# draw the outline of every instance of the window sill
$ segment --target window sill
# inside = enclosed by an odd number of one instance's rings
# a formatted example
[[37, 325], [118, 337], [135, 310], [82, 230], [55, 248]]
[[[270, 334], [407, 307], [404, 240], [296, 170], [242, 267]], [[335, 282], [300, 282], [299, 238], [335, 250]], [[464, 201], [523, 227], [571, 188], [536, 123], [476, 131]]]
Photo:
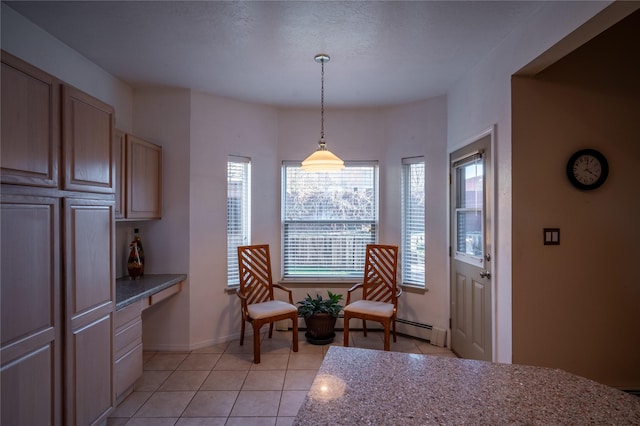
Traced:
[[[285, 279], [279, 281], [277, 283], [287, 287], [296, 288], [313, 288], [320, 287], [327, 288], [325, 287], [338, 288], [349, 288], [363, 280], [340, 280], [304, 279]], [[420, 286], [408, 284], [401, 284], [400, 286], [405, 292], [417, 294], [424, 294], [428, 292], [428, 288]], [[231, 294], [235, 294], [239, 286], [228, 286], [225, 290], [226, 293]]]
[[424, 294], [428, 292], [429, 291], [427, 287], [425, 286], [421, 286], [413, 284], [401, 284], [400, 286], [404, 292], [406, 292], [416, 294]]
[[229, 294], [236, 294], [237, 289], [239, 289], [239, 285], [234, 285], [232, 286], [228, 286], [225, 288], [225, 292]]
[[303, 288], [328, 287], [349, 288], [355, 284], [362, 281], [362, 279], [353, 278], [347, 279], [325, 278], [300, 278], [292, 279], [281, 279], [278, 283], [282, 285], [294, 288]]

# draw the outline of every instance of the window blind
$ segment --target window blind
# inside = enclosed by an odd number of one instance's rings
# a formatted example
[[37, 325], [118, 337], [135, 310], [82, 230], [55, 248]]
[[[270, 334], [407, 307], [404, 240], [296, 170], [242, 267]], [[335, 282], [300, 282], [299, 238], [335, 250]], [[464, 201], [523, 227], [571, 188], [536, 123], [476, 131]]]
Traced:
[[377, 162], [347, 162], [344, 170], [337, 172], [311, 172], [301, 170], [299, 163], [284, 163], [283, 168], [282, 225], [283, 257], [283, 277], [288, 278], [303, 278], [326, 277], [338, 278], [361, 277], [364, 270], [365, 244], [378, 242], [378, 169]]
[[425, 286], [425, 167], [424, 156], [402, 159], [402, 240], [401, 261], [402, 277], [403, 283], [421, 286]]
[[242, 157], [229, 156], [227, 167], [227, 268], [227, 282], [228, 286], [239, 285], [238, 263], [237, 256], [237, 247], [240, 245], [247, 245], [251, 243], [250, 233], [250, 159]]

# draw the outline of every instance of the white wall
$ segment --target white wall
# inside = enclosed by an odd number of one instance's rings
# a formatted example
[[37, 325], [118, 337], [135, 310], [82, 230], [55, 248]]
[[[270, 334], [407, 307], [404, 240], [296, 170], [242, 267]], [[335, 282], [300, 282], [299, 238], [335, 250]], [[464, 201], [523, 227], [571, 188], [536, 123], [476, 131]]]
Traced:
[[277, 113], [274, 108], [246, 103], [200, 93], [193, 93], [191, 98], [190, 191], [189, 243], [190, 247], [189, 272], [191, 291], [189, 313], [191, 318], [190, 343], [191, 348], [227, 341], [238, 336], [240, 328], [240, 311], [239, 300], [235, 293], [227, 292], [226, 259], [227, 255], [226, 234], [227, 164], [229, 154], [251, 158], [252, 188], [252, 235], [254, 243], [270, 243], [277, 252], [279, 236], [279, 162], [277, 158]]
[[544, 4], [525, 26], [519, 28], [453, 87], [448, 94], [448, 151], [452, 152], [484, 130], [496, 125], [495, 166], [495, 194], [496, 204], [495, 209], [496, 253], [493, 286], [496, 308], [494, 314], [494, 361], [511, 362], [512, 356], [512, 276], [512, 232], [511, 135], [511, 119], [510, 90], [511, 76], [533, 59], [540, 55], [580, 25], [607, 6], [610, 2], [549, 2]]
[[402, 319], [447, 329], [449, 316], [449, 295], [447, 277], [447, 205], [448, 176], [446, 142], [446, 97], [442, 96], [421, 102], [392, 108], [386, 111], [385, 130], [386, 162], [387, 168], [384, 178], [386, 190], [382, 199], [381, 230], [385, 231], [381, 241], [389, 240], [399, 245], [401, 241], [401, 159], [406, 157], [425, 156], [426, 200], [425, 204], [426, 264], [426, 291], [406, 290], [399, 301], [398, 317]]
[[[134, 91], [134, 123], [133, 134], [163, 147], [163, 203], [161, 220], [137, 222], [140, 227], [145, 249], [145, 273], [153, 274], [168, 273], [189, 273], [190, 263], [190, 231], [189, 226], [191, 206], [190, 187], [190, 118], [191, 112], [190, 91], [185, 89], [149, 89]], [[190, 275], [181, 293], [143, 312], [143, 343], [147, 349], [166, 350], [186, 350], [190, 344], [190, 301], [193, 292], [197, 292], [197, 288], [192, 289]]]
[[[236, 295], [226, 291], [226, 162], [229, 155], [247, 156], [252, 159], [252, 243], [270, 243], [275, 280], [280, 280], [280, 173], [282, 161], [290, 160], [299, 161], [316, 148], [319, 135], [319, 116], [317, 110], [277, 109], [200, 93], [191, 93], [189, 184], [190, 188], [189, 225], [189, 347], [196, 348], [237, 338], [240, 326], [239, 305]], [[431, 201], [427, 209], [427, 221], [434, 255], [428, 259], [430, 293], [408, 295], [402, 299], [407, 312], [403, 318], [444, 327], [448, 319], [445, 261], [446, 213], [441, 208], [446, 198], [446, 101], [444, 97], [396, 108], [328, 111], [325, 118], [327, 140], [331, 149], [346, 160], [363, 160], [380, 159], [381, 205], [381, 242], [400, 243], [400, 161], [403, 156], [425, 155], [427, 159], [427, 190]], [[294, 290], [294, 301], [302, 299], [309, 287], [288, 283]], [[163, 102], [170, 101], [151, 97], [156, 108]], [[344, 288], [332, 288], [333, 292], [344, 292]], [[326, 291], [326, 286], [318, 285], [322, 292]], [[139, 110], [136, 96], [136, 119]]]
[[[433, 283], [433, 291], [426, 296], [408, 293], [402, 300], [407, 305], [407, 318], [419, 322], [444, 326], [448, 320], [448, 313], [442, 257], [445, 231], [444, 224], [446, 213], [435, 206], [442, 206], [446, 195], [446, 170], [442, 168], [445, 163], [446, 101], [444, 97], [401, 107], [386, 109], [370, 109], [326, 110], [325, 115], [325, 130], [328, 147], [342, 158], [348, 160], [380, 160], [380, 215], [381, 229], [380, 242], [400, 244], [400, 166], [402, 157], [427, 155], [428, 193], [434, 203], [427, 208], [427, 226], [434, 230], [430, 244], [440, 253], [428, 259], [429, 277]], [[271, 171], [254, 167], [252, 171], [254, 184], [253, 243], [270, 243], [275, 280], [281, 279], [280, 260], [281, 256], [280, 233], [280, 166], [283, 161], [300, 161], [316, 149], [320, 130], [319, 110], [315, 109], [278, 109], [277, 114], [277, 125], [275, 129], [277, 141], [277, 158], [267, 151], [260, 155], [274, 162]], [[245, 111], [260, 107], [218, 98], [215, 102], [227, 126], [238, 125], [227, 115], [249, 118]], [[307, 292], [330, 290], [343, 293], [351, 284], [333, 287], [320, 282], [308, 285], [287, 282], [294, 291], [294, 301], [302, 299]], [[209, 148], [219, 151], [220, 155], [235, 154], [248, 155], [238, 151], [238, 142], [231, 147], [221, 141], [219, 146]], [[230, 324], [228, 331], [232, 337], [237, 336], [238, 325], [224, 317], [224, 324]], [[262, 146], [269, 150], [268, 132], [259, 137]], [[237, 129], [228, 129], [229, 138], [237, 141]], [[225, 305], [234, 315], [235, 305]], [[245, 121], [244, 126], [255, 127], [252, 121]], [[224, 229], [219, 228], [220, 237], [224, 238]], [[217, 273], [223, 283], [225, 278], [223, 274]], [[239, 109], [245, 112], [240, 114], [233, 112]], [[263, 128], [269, 128], [268, 123], [262, 123]], [[255, 150], [248, 146], [245, 152]], [[219, 336], [227, 336], [223, 331]]]
[[[191, 93], [190, 151], [189, 284], [190, 348], [200, 347], [237, 338], [239, 331], [239, 309], [237, 297], [226, 291], [226, 162], [229, 155], [248, 156], [252, 161], [252, 243], [270, 243], [275, 280], [280, 280], [280, 164], [287, 160], [299, 161], [316, 148], [319, 135], [319, 115], [317, 110], [277, 109], [200, 93]], [[327, 111], [325, 118], [327, 140], [330, 148], [344, 159], [353, 160], [381, 159], [381, 242], [400, 243], [400, 161], [403, 156], [425, 155], [427, 159], [430, 204], [427, 210], [427, 226], [433, 230], [430, 242], [435, 254], [428, 259], [430, 292], [425, 295], [408, 293], [403, 300], [407, 314], [403, 318], [444, 327], [448, 319], [448, 307], [444, 265], [446, 232], [446, 213], [441, 208], [446, 198], [446, 99], [442, 98], [391, 109], [371, 109]], [[309, 287], [291, 283], [295, 301], [302, 299]], [[344, 288], [332, 288], [333, 291], [344, 292]], [[316, 285], [322, 291], [326, 291], [326, 286]]]

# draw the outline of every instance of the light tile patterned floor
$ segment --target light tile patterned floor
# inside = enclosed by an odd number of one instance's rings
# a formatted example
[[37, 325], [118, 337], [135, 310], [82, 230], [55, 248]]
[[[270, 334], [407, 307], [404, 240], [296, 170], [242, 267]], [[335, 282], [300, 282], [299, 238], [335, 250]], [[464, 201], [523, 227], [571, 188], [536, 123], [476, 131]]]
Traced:
[[[243, 426], [262, 425], [291, 425], [311, 385], [329, 347], [309, 344], [304, 337], [304, 332], [300, 332], [298, 353], [291, 352], [291, 332], [275, 331], [271, 340], [264, 333], [261, 345], [261, 364], [252, 364], [252, 342], [250, 337], [242, 347], [237, 340], [189, 352], [144, 352], [144, 374], [136, 383], [134, 392], [120, 404], [108, 419], [107, 426], [166, 425], [186, 426], [191, 425]], [[421, 340], [398, 335], [398, 341], [390, 343], [392, 351], [456, 357], [449, 349], [433, 346]], [[383, 337], [381, 332], [371, 330], [366, 338], [361, 331], [351, 331], [350, 336], [350, 346], [383, 350]], [[343, 334], [337, 331], [334, 345], [342, 345]]]

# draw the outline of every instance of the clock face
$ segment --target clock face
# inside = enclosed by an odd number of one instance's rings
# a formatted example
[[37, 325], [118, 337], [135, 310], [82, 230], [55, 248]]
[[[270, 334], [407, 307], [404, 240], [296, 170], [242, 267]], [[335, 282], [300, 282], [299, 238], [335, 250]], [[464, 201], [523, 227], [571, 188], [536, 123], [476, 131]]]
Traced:
[[588, 190], [594, 189], [602, 185], [608, 176], [608, 164], [606, 158], [598, 151], [591, 149], [585, 149], [575, 152], [567, 163], [567, 175], [572, 184], [579, 189]]
[[602, 167], [600, 161], [595, 157], [591, 155], [582, 155], [577, 158], [573, 165], [573, 174], [577, 181], [585, 185], [592, 185], [599, 179], [602, 174]]

